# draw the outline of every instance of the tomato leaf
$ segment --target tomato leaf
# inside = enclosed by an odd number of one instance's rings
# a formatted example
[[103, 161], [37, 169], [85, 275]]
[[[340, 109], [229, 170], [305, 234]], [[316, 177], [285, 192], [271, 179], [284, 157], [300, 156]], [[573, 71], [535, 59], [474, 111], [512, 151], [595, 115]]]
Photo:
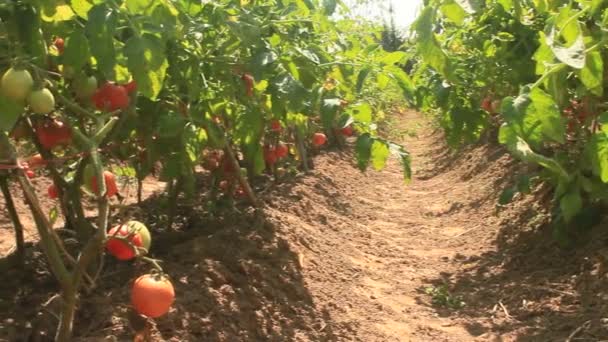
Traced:
[[114, 79], [114, 66], [116, 63], [116, 52], [114, 46], [114, 35], [117, 22], [117, 15], [114, 10], [105, 4], [94, 5], [88, 13], [89, 19], [86, 25], [86, 31], [89, 41], [96, 42], [90, 45], [91, 52], [97, 61], [99, 69], [110, 79]]
[[0, 131], [11, 131], [17, 122], [19, 118], [24, 111], [24, 107], [10, 99], [1, 94], [0, 95], [0, 107], [2, 110], [2, 120], [0, 120]]
[[566, 222], [570, 222], [582, 209], [583, 203], [579, 188], [574, 188], [569, 191], [561, 198], [560, 203], [560, 208]]
[[157, 37], [149, 34], [146, 34], [140, 37], [135, 36], [129, 39], [125, 44], [124, 53], [127, 58], [127, 65], [137, 83], [139, 92], [143, 95], [151, 99], [155, 99], [162, 89], [168, 67], [168, 63], [164, 49], [164, 42]]
[[91, 55], [90, 47], [89, 42], [83, 31], [79, 28], [75, 28], [73, 32], [67, 37], [65, 42], [64, 63], [72, 67], [76, 70], [81, 69], [85, 64], [89, 62]]

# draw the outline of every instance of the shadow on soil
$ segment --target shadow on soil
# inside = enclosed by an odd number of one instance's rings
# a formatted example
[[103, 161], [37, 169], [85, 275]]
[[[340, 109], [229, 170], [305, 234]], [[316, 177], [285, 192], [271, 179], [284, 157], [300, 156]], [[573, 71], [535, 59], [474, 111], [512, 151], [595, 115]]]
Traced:
[[[473, 336], [499, 336], [508, 332], [510, 336], [517, 336], [516, 341], [565, 341], [572, 335], [576, 341], [591, 341], [608, 340], [608, 222], [598, 225], [571, 249], [561, 249], [552, 235], [553, 229], [551, 225], [538, 220], [538, 212], [526, 202], [515, 209], [517, 213], [516, 219], [506, 221], [493, 241], [496, 250], [471, 257], [455, 258], [452, 262], [457, 263], [461, 271], [455, 274], [440, 273], [438, 277], [424, 280], [435, 288], [447, 287], [447, 291], [441, 294], [443, 301], [462, 299], [466, 304], [461, 308], [434, 306], [439, 315], [458, 317]], [[426, 156], [438, 161], [438, 168], [423, 174], [428, 179], [453, 168], [455, 163], [462, 164], [461, 157], [468, 152], [453, 154], [439, 148]], [[464, 172], [464, 180], [481, 174], [505, 153], [499, 147], [483, 146], [485, 159], [473, 165], [480, 165]], [[497, 202], [497, 192], [480, 195], [470, 206], [477, 206], [487, 201]], [[496, 189], [501, 189], [513, 179], [510, 172], [509, 176], [495, 181]], [[420, 289], [421, 298], [431, 298], [424, 289]], [[420, 304], [426, 305], [430, 303], [420, 300]]]
[[[114, 336], [118, 340], [133, 339], [134, 335], [155, 340], [204, 341], [284, 341], [302, 339], [318, 341], [336, 341], [331, 329], [329, 313], [317, 311], [302, 278], [298, 255], [290, 249], [288, 242], [277, 234], [275, 227], [263, 217], [245, 208], [238, 208], [238, 212], [219, 209], [212, 218], [199, 207], [179, 206], [179, 231], [168, 231], [162, 224], [165, 197], [152, 197], [138, 206], [134, 204], [132, 218], [140, 220], [148, 225], [153, 235], [151, 257], [163, 260], [162, 266], [170, 276], [175, 287], [176, 301], [170, 314], [151, 322], [133, 314], [129, 306], [129, 290], [132, 279], [151, 270], [150, 266], [139, 261], [120, 263], [107, 256], [104, 270], [99, 281], [99, 287], [90, 295], [82, 297], [74, 331], [81, 341], [91, 341]], [[57, 292], [55, 282], [47, 272], [43, 259], [35, 246], [29, 250], [37, 255], [29, 259], [27, 270], [9, 269], [10, 278], [0, 283], [0, 340], [19, 341], [50, 341], [57, 322], [53, 304], [42, 309], [42, 304]], [[203, 198], [196, 203], [206, 203]]]

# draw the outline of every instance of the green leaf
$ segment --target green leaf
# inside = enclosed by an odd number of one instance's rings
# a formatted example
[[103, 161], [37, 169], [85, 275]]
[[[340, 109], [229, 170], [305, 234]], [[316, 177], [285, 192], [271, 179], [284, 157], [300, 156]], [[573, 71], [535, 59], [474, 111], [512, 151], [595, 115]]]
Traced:
[[131, 14], [140, 15], [144, 14], [149, 15], [154, 9], [154, 8], [161, 3], [157, 0], [126, 0], [125, 3], [127, 9]]
[[127, 65], [137, 83], [139, 92], [150, 99], [155, 99], [162, 89], [166, 74], [168, 63], [164, 49], [164, 42], [156, 36], [148, 34], [140, 37], [135, 36], [129, 39], [125, 44], [124, 53], [127, 58]]
[[89, 41], [96, 42], [90, 46], [91, 52], [97, 61], [98, 66], [108, 79], [114, 79], [114, 66], [116, 63], [116, 52], [114, 46], [114, 34], [117, 21], [117, 16], [113, 9], [104, 4], [100, 4], [93, 7], [88, 13], [89, 19], [86, 25], [86, 31]]
[[603, 60], [600, 51], [593, 51], [588, 53], [586, 57], [585, 67], [578, 72], [579, 77], [581, 81], [586, 88], [595, 95], [599, 96], [603, 96], [603, 81], [604, 69]]
[[557, 142], [561, 143], [565, 143], [565, 123], [559, 108], [551, 96], [547, 94], [539, 88], [535, 88], [530, 93], [530, 97], [532, 103], [527, 112], [527, 115], [534, 115], [541, 124], [542, 131], [545, 136], [552, 139]]
[[349, 115], [353, 117], [355, 121], [361, 123], [366, 124], [371, 124], [373, 120], [372, 113], [372, 106], [368, 103], [360, 103], [350, 107], [347, 111]]
[[381, 58], [381, 63], [388, 65], [393, 65], [398, 63], [402, 63], [406, 59], [407, 55], [405, 52], [401, 51], [397, 51], [389, 53]]
[[2, 120], [0, 120], [0, 131], [11, 131], [17, 122], [19, 118], [24, 111], [24, 107], [10, 99], [1, 94], [0, 95], [0, 106], [2, 113]]
[[569, 191], [561, 198], [560, 203], [560, 208], [566, 222], [570, 222], [583, 208], [583, 204], [582, 197], [580, 193], [580, 189], [574, 188]]
[[372, 145], [371, 150], [371, 161], [374, 169], [378, 171], [383, 169], [385, 166], [389, 156], [390, 156], [390, 150], [388, 144], [384, 142], [379, 140], [375, 140]]
[[363, 87], [365, 81], [367, 77], [372, 69], [369, 66], [367, 67], [362, 68], [358, 75], [357, 79], [356, 88], [356, 92], [359, 93], [360, 93]]
[[85, 19], [89, 18], [88, 17], [88, 13], [95, 4], [101, 3], [104, 1], [102, 0], [71, 0], [70, 3], [73, 11], [79, 16]]
[[452, 0], [448, 0], [439, 8], [445, 17], [452, 21], [459, 26], [463, 24], [467, 14], [463, 8]]
[[337, 98], [330, 99], [324, 99], [322, 103], [321, 110], [321, 119], [323, 126], [326, 130], [330, 130], [333, 126], [336, 119], [337, 114], [340, 107], [341, 100]]
[[368, 133], [364, 134], [359, 136], [355, 145], [355, 150], [358, 168], [362, 171], [364, 171], [367, 169], [371, 156], [371, 151], [374, 141]]
[[90, 60], [91, 54], [89, 43], [87, 38], [82, 30], [78, 28], [74, 28], [74, 30], [66, 39], [65, 44], [64, 59], [64, 63], [74, 68], [74, 70], [79, 70]]
[[450, 62], [447, 55], [440, 46], [435, 37], [434, 28], [435, 9], [431, 6], [427, 6], [423, 10], [412, 26], [417, 35], [417, 49], [424, 61], [426, 63], [448, 79], [452, 78], [451, 77]]
[[325, 15], [330, 16], [335, 12], [337, 5], [337, 1], [335, 0], [323, 0], [323, 6]]
[[[585, 45], [582, 33], [578, 26], [577, 20], [571, 21], [565, 20], [566, 24], [567, 23], [565, 27], [553, 26], [549, 34], [546, 38], [547, 43], [550, 47], [557, 59], [566, 64], [576, 69], [581, 69], [585, 66], [586, 60], [585, 49]], [[564, 45], [559, 42], [560, 37], [556, 36], [561, 33], [562, 37], [566, 39], [568, 45]]]
[[590, 157], [594, 173], [598, 175], [604, 183], [608, 183], [608, 133], [604, 132], [599, 132], [594, 135], [590, 141], [587, 146], [587, 154]]

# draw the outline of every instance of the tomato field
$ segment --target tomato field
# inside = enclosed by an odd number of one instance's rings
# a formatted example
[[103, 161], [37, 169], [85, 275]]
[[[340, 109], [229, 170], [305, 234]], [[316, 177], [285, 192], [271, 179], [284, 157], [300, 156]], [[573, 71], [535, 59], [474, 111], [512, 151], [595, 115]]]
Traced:
[[[608, 260], [600, 244], [608, 197], [608, 116], [603, 88], [608, 5], [599, 0], [548, 1], [504, 0], [424, 0], [409, 29], [401, 33], [392, 22], [382, 24], [349, 14], [358, 4], [380, 5], [381, 1], [299, 0], [150, 0], [0, 0], [0, 183], [4, 220], [0, 220], [0, 271], [9, 276], [1, 289], [0, 341], [142, 340], [235, 341], [444, 340], [448, 341], [574, 338], [578, 336], [608, 337], [602, 312], [606, 305], [604, 265]], [[557, 306], [579, 311], [582, 302], [594, 307], [575, 319], [560, 315]], [[515, 260], [523, 254], [536, 261], [519, 269], [542, 274], [538, 278], [522, 276]], [[532, 310], [556, 310], [539, 321], [529, 318]], [[479, 280], [468, 264], [486, 268], [487, 278]], [[562, 271], [545, 272], [559, 258], [565, 258]], [[458, 312], [462, 321], [445, 321], [445, 312]], [[477, 313], [492, 310], [491, 323]]]

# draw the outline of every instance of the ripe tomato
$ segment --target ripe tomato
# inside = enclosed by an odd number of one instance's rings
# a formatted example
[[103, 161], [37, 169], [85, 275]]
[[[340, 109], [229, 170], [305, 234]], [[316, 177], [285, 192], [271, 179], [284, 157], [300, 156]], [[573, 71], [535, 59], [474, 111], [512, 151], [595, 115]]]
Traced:
[[264, 148], [264, 159], [268, 165], [273, 165], [276, 163], [277, 159], [276, 149], [274, 147], [266, 146]]
[[2, 92], [8, 97], [18, 102], [20, 102], [26, 99], [30, 93], [33, 87], [34, 83], [33, 79], [31, 75], [28, 70], [22, 69], [17, 69], [11, 68], [6, 71], [1, 80], [1, 84], [0, 84]]
[[481, 107], [484, 110], [488, 112], [492, 112], [492, 99], [488, 96], [482, 100]]
[[289, 153], [289, 149], [286, 144], [279, 143], [276, 148], [275, 153], [276, 157], [280, 159], [283, 158], [287, 157], [287, 156]]
[[241, 79], [243, 80], [245, 87], [246, 94], [248, 97], [252, 97], [254, 93], [253, 90], [255, 81], [253, 76], [249, 73], [246, 73], [242, 75]]
[[[118, 193], [118, 188], [116, 182], [115, 177], [113, 173], [109, 171], [104, 171], [104, 177], [106, 185], [106, 196], [110, 198], [114, 196]], [[92, 175], [90, 179], [90, 187], [94, 194], [100, 195], [99, 193], [96, 176]]]
[[[111, 228], [108, 232], [108, 239], [106, 243], [106, 248], [110, 254], [120, 260], [124, 261], [133, 259], [137, 254], [135, 247], [143, 247], [147, 249], [144, 244], [142, 236], [139, 231], [135, 230], [133, 226], [128, 223]], [[147, 228], [145, 228], [146, 232]]]
[[56, 146], [67, 145], [71, 144], [72, 140], [72, 133], [71, 129], [60, 120], [50, 120], [36, 127], [36, 133], [41, 144], [44, 149], [50, 150]]
[[221, 161], [222, 158], [219, 152], [215, 150], [211, 151], [206, 151], [203, 155], [203, 168], [204, 168], [209, 171], [213, 171], [219, 168]]
[[54, 44], [57, 49], [59, 53], [59, 54], [63, 54], [64, 50], [64, 39], [59, 37], [57, 37], [54, 42]]
[[159, 275], [146, 274], [136, 279], [131, 290], [131, 302], [136, 311], [140, 314], [153, 318], [160, 317], [168, 312], [175, 299], [175, 294], [173, 285], [166, 277]]
[[271, 131], [278, 133], [282, 131], [282, 126], [280, 121], [278, 120], [272, 120], [270, 124], [270, 127]]
[[57, 187], [53, 184], [52, 184], [48, 187], [47, 192], [50, 199], [56, 199], [59, 197], [59, 193]]
[[124, 85], [124, 87], [129, 95], [130, 95], [136, 91], [137, 89], [137, 84], [135, 80], [133, 80]]
[[94, 95], [97, 89], [98, 85], [97, 80], [95, 76], [91, 76], [87, 77], [83, 76], [74, 80], [73, 85], [75, 94], [77, 98], [82, 100], [89, 99]]
[[55, 100], [53, 94], [46, 88], [42, 88], [44, 89], [37, 90], [30, 93], [28, 100], [31, 109], [34, 113], [41, 114], [46, 114], [54, 110], [55, 106]]
[[121, 110], [127, 108], [129, 104], [130, 100], [126, 88], [122, 86], [107, 82], [96, 91], [92, 98], [93, 101], [97, 109], [104, 111], [105, 110], [112, 111]]
[[35, 178], [36, 176], [36, 175], [34, 171], [30, 169], [26, 169], [28, 170], [25, 170], [26, 176], [31, 179]]
[[29, 158], [27, 162], [29, 167], [33, 169], [46, 166], [47, 162], [46, 161], [40, 154], [37, 154]]
[[354, 132], [352, 126], [349, 125], [349, 126], [342, 128], [340, 131], [343, 136], [350, 137], [352, 136]]
[[323, 145], [327, 142], [327, 138], [325, 134], [323, 133], [318, 132], [313, 135], [312, 143], [315, 147], [319, 147]]

